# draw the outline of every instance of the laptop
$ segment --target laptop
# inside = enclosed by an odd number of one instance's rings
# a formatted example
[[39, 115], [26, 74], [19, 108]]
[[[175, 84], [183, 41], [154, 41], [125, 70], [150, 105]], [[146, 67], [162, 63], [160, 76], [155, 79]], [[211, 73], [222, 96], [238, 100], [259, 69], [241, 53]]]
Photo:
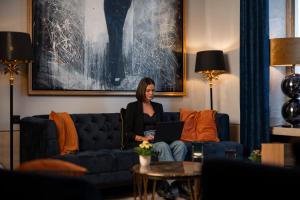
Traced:
[[155, 133], [154, 142], [159, 142], [163, 141], [167, 143], [171, 143], [176, 140], [178, 140], [180, 139], [184, 123], [183, 121], [172, 121], [168, 122], [161, 122], [157, 124]]

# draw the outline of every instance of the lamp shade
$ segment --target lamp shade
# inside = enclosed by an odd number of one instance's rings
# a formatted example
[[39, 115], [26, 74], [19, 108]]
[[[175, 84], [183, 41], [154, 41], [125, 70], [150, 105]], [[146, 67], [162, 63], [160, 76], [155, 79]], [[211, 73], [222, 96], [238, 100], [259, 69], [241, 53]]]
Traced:
[[300, 38], [276, 38], [270, 40], [270, 65], [273, 66], [293, 66], [299, 64], [300, 64], [300, 53], [299, 55], [300, 49]]
[[4, 61], [5, 60], [9, 61], [13, 60], [24, 61], [28, 61], [33, 59], [33, 53], [31, 43], [30, 36], [28, 33], [16, 32], [0, 32], [0, 60]]
[[211, 70], [218, 71], [224, 71], [225, 69], [225, 64], [224, 60], [223, 51], [219, 50], [209, 50], [207, 51], [203, 51], [197, 52], [195, 68], [195, 72], [206, 71], [213, 71]]

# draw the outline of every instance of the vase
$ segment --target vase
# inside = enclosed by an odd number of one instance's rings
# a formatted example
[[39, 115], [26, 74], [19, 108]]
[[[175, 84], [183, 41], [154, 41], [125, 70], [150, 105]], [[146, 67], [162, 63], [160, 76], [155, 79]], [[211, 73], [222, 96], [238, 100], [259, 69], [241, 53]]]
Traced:
[[139, 155], [139, 159], [141, 167], [142, 166], [149, 166], [151, 161], [151, 156], [145, 156]]

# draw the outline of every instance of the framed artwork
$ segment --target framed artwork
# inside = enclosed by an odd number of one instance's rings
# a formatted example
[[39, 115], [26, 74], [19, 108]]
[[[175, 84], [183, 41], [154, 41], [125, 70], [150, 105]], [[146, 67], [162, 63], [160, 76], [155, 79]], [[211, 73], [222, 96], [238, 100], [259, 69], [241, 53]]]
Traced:
[[140, 80], [144, 77], [151, 77], [156, 82], [156, 92], [158, 96], [185, 96], [186, 69], [184, 47], [183, 10], [184, 0], [71, 0], [28, 0], [30, 29], [32, 34], [32, 39], [35, 56], [34, 62], [29, 68], [29, 95], [133, 95]]

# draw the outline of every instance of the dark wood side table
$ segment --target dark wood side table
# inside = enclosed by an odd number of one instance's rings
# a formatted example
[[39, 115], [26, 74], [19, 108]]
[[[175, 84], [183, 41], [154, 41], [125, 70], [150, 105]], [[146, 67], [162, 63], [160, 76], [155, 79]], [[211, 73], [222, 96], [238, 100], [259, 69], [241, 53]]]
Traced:
[[[200, 180], [202, 164], [199, 162], [152, 162], [150, 166], [143, 167], [138, 164], [132, 167], [134, 178], [134, 200], [137, 196], [137, 190], [140, 198], [141, 199], [147, 200], [147, 194], [148, 180], [152, 180], [153, 182], [152, 195], [152, 199], [154, 200], [155, 196], [156, 188], [156, 184], [157, 180], [169, 180], [167, 179], [183, 180], [187, 181], [190, 191], [190, 195], [192, 200], [200, 198]], [[143, 197], [141, 196], [143, 192]]]

